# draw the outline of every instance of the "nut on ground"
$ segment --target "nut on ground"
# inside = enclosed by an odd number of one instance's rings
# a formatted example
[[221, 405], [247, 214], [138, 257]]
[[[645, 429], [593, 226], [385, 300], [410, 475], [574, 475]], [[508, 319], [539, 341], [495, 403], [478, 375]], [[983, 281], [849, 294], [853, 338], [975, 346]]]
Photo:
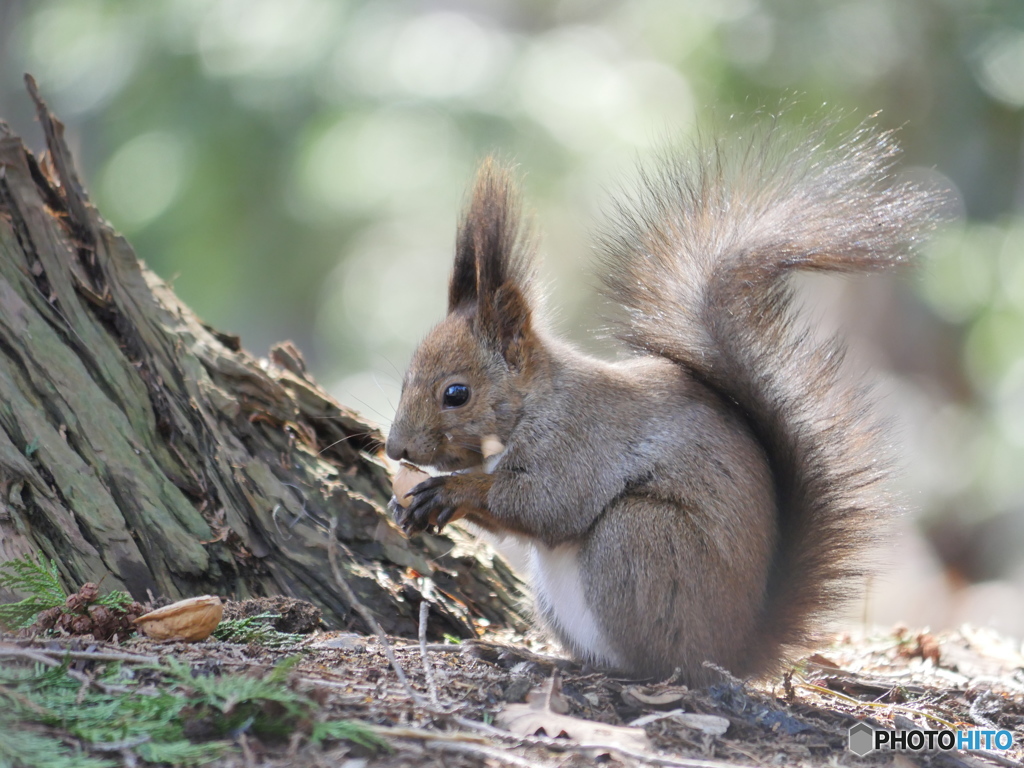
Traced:
[[219, 597], [207, 595], [182, 600], [140, 616], [134, 620], [140, 631], [150, 638], [156, 640], [179, 640], [191, 642], [198, 642], [208, 638], [220, 622], [223, 615], [223, 605]]

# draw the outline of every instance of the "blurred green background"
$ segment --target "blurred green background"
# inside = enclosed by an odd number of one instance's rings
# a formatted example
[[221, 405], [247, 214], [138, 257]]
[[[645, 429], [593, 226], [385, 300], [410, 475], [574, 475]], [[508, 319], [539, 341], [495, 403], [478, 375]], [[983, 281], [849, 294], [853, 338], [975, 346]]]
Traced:
[[99, 208], [131, 240], [137, 251], [209, 324], [241, 335], [246, 348], [261, 355], [273, 341], [290, 338], [304, 351], [316, 376], [341, 399], [386, 426], [397, 400], [398, 378], [414, 345], [441, 314], [456, 215], [476, 163], [492, 150], [519, 162], [543, 238], [541, 249], [560, 328], [593, 349], [602, 347], [586, 329], [597, 327], [588, 229], [639, 156], [700, 123], [788, 103], [796, 115], [835, 108], [859, 118], [880, 111], [880, 125], [901, 128], [906, 170], [953, 189], [963, 215], [934, 242], [927, 265], [906, 281], [855, 281], [841, 286], [809, 280], [808, 301], [853, 336], [854, 362], [883, 376], [884, 405], [899, 424], [895, 444], [907, 469], [900, 483], [912, 512], [883, 558], [893, 567], [871, 616], [944, 626], [971, 619], [1024, 635], [1024, 92], [1024, 2], [993, 0], [507, 0], [392, 2], [388, 0], [0, 0], [0, 114], [37, 149], [42, 142], [20, 79], [32, 71], [51, 106], [66, 123], [85, 179]]

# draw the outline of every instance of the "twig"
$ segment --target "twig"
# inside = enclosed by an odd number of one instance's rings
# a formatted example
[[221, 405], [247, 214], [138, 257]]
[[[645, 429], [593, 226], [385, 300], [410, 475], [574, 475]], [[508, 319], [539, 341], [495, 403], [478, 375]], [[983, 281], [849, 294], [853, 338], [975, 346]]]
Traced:
[[424, 577], [422, 581], [421, 596], [419, 611], [419, 640], [421, 656], [425, 677], [431, 701], [435, 707], [440, 708], [437, 689], [433, 673], [433, 669], [427, 651], [426, 635], [429, 610], [429, 602], [432, 596], [432, 586], [428, 578]]
[[243, 733], [238, 734], [237, 743], [241, 750], [246, 768], [255, 768], [256, 762], [253, 752], [249, 744], [247, 734]]
[[[439, 652], [437, 651], [461, 653], [467, 646], [460, 643], [454, 643], [448, 642], [446, 643], [428, 643], [424, 646], [420, 645], [421, 651], [424, 647], [429, 651]], [[396, 646], [396, 650], [402, 651], [414, 648], [415, 646], [411, 644]]]
[[56, 667], [61, 666], [61, 662], [51, 658], [47, 653], [39, 649], [20, 648], [15, 646], [0, 646], [0, 657], [6, 657], [25, 658], [50, 667]]
[[79, 691], [76, 695], [75, 704], [77, 706], [81, 706], [88, 691], [93, 681], [92, 677], [88, 675], [85, 675], [85, 680], [80, 685]]
[[[52, 668], [59, 667], [64, 663], [50, 656], [73, 656], [89, 658], [94, 658], [101, 654], [90, 654], [86, 652], [78, 652], [32, 648], [22, 648], [15, 646], [0, 646], [0, 657], [8, 657], [28, 659]], [[97, 681], [87, 674], [67, 668], [64, 673], [84, 686], [93, 686], [106, 693], [119, 693], [129, 690], [124, 686], [112, 685]]]
[[[35, 654], [30, 657], [39, 660], [36, 655], [64, 657], [76, 659], [99, 661], [122, 661], [138, 663], [160, 663], [160, 657], [125, 653], [77, 651], [66, 649], [32, 648], [34, 647], [23, 648], [19, 646], [5, 645], [0, 645], [0, 656], [22, 656], [29, 657], [28, 654]], [[59, 666], [60, 662], [47, 663], [52, 666]]]
[[490, 740], [482, 736], [473, 735], [458, 731], [439, 731], [420, 729], [412, 727], [373, 727], [369, 729], [382, 738], [394, 739], [417, 740], [430, 743], [432, 747], [445, 751], [457, 752], [479, 756], [522, 768], [535, 768], [546, 764], [524, 759], [505, 751], [493, 748]]
[[434, 746], [442, 751], [468, 754], [520, 768], [537, 768], [541, 766], [552, 765], [549, 763], [542, 763], [535, 760], [522, 758], [510, 752], [489, 747], [457, 742], [435, 742]]
[[454, 741], [480, 744], [485, 745], [491, 742], [484, 737], [457, 731], [442, 731], [421, 729], [409, 726], [397, 726], [393, 727], [368, 725], [367, 728], [380, 737], [415, 739], [426, 741]]
[[981, 711], [981, 707], [992, 702], [1000, 703], [1000, 699], [990, 691], [981, 691], [970, 704], [969, 713], [975, 724], [994, 730], [998, 730], [999, 726], [991, 719], [986, 714]]
[[902, 705], [880, 702], [868, 702], [837, 692], [825, 687], [805, 682], [794, 682], [793, 685], [817, 692], [822, 695], [827, 695], [860, 706], [897, 711], [918, 715], [940, 723], [950, 730], [956, 730], [956, 725], [942, 718], [925, 711]]
[[335, 580], [344, 598], [352, 608], [356, 610], [370, 628], [375, 632], [387, 658], [401, 684], [411, 699], [416, 705], [432, 711], [430, 704], [417, 692], [413, 689], [403, 669], [395, 656], [391, 645], [377, 619], [358, 599], [344, 577], [338, 564], [337, 547], [337, 528], [338, 518], [335, 512], [330, 521], [328, 543], [328, 559]]

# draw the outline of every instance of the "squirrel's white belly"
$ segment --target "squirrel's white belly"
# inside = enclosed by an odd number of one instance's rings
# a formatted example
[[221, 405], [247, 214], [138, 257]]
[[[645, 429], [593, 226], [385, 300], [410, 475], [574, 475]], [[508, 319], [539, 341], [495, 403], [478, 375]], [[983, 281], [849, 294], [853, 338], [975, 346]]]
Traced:
[[[488, 541], [521, 573], [528, 572], [537, 611], [552, 625], [554, 630], [572, 646], [571, 650], [576, 656], [604, 666], [621, 667], [619, 657], [609, 646], [585, 597], [578, 560], [580, 545], [566, 544], [551, 548], [531, 538], [514, 535], [495, 536], [470, 523], [469, 528], [482, 538]], [[492, 473], [505, 452], [501, 452], [488, 457], [484, 465], [485, 472]]]
[[552, 548], [531, 540], [531, 549], [529, 562], [530, 578], [537, 610], [542, 615], [553, 625], [555, 630], [572, 645], [572, 650], [577, 657], [608, 666], [620, 666], [618, 657], [608, 644], [586, 599], [578, 562], [579, 544], [565, 544]]

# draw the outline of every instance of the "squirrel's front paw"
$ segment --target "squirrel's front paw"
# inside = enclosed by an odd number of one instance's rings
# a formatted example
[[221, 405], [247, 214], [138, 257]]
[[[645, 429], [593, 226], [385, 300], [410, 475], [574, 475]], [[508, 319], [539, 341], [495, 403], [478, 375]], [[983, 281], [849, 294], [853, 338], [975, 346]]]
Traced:
[[405, 517], [400, 520], [396, 518], [407, 534], [436, 526], [439, 531], [448, 523], [470, 514], [486, 516], [487, 497], [493, 480], [492, 476], [481, 472], [473, 472], [432, 477], [416, 485], [407, 495], [412, 498], [409, 505], [404, 511]]
[[396, 513], [396, 522], [403, 528], [407, 535], [425, 530], [436, 524], [438, 531], [455, 518], [457, 506], [445, 491], [447, 476], [430, 477], [416, 486], [407, 495], [412, 498], [408, 506]]
[[[429, 530], [437, 521], [437, 515], [428, 514], [426, 523], [422, 523], [422, 516], [414, 517], [410, 512], [410, 507], [404, 507], [398, 503], [398, 498], [393, 496], [387, 504], [387, 508], [396, 524], [408, 535], [424, 530]], [[453, 517], [445, 518], [445, 523], [450, 522]], [[439, 530], [442, 525], [437, 525]]]

